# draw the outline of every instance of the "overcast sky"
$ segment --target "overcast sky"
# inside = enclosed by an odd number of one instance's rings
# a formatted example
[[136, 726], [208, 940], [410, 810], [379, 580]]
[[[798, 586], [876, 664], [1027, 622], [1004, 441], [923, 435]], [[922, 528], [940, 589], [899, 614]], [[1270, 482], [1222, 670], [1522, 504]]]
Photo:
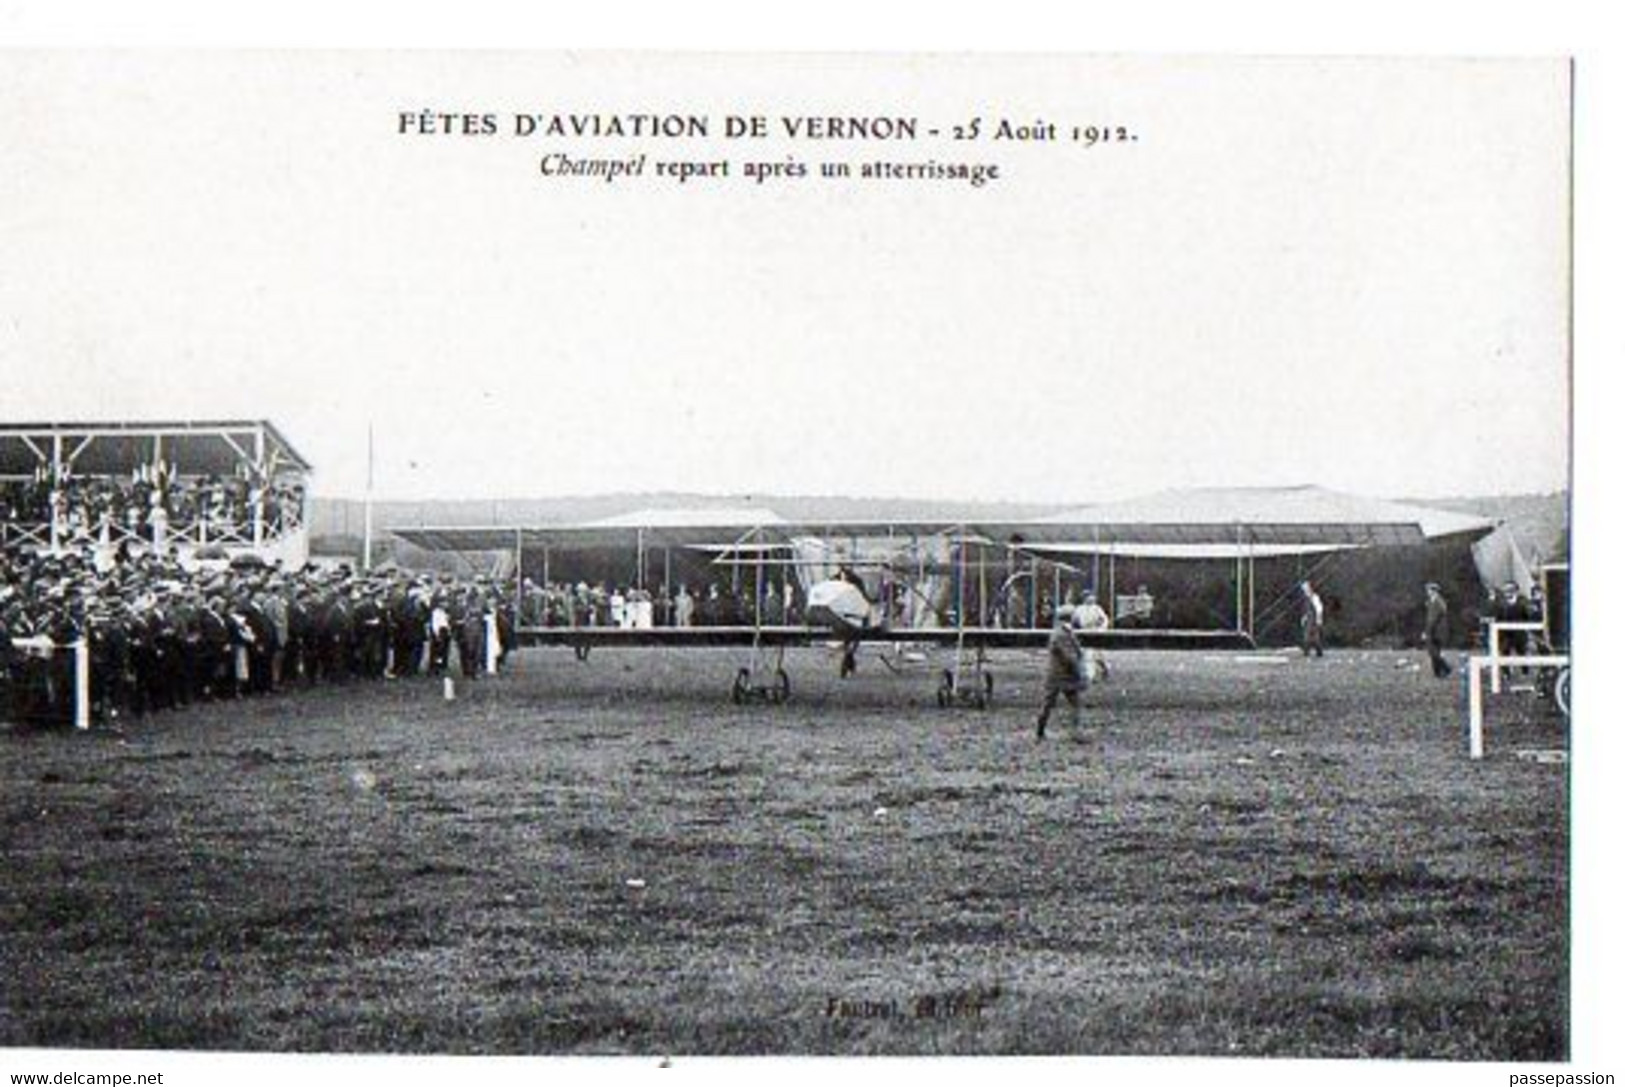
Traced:
[[[7, 420], [269, 417], [318, 468], [318, 493], [358, 496], [365, 487], [367, 425], [374, 427], [381, 497], [511, 497], [662, 489], [1085, 502], [1175, 486], [1315, 483], [1373, 495], [1417, 496], [1557, 490], [1567, 476], [1568, 72], [1561, 62], [625, 57], [500, 54], [92, 54], [10, 55], [0, 67], [0, 374]], [[982, 140], [893, 143], [509, 138], [511, 114], [649, 112], [724, 115], [905, 115], [942, 130], [980, 116]], [[618, 182], [540, 177], [536, 163], [548, 151], [588, 156], [785, 161], [993, 161], [1005, 176], [979, 190], [954, 182]], [[1132, 145], [998, 144], [985, 138], [997, 119], [1131, 126]], [[504, 134], [490, 138], [400, 136], [397, 115], [424, 107], [496, 113]]]

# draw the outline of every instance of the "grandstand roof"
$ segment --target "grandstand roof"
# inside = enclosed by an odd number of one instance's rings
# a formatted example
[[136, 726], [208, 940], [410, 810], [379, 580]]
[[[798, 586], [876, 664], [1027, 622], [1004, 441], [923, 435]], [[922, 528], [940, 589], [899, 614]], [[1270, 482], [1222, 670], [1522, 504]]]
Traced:
[[124, 473], [151, 461], [156, 440], [161, 438], [164, 461], [175, 463], [182, 474], [229, 475], [245, 457], [252, 458], [254, 436], [263, 434], [266, 456], [281, 466], [308, 472], [312, 467], [275, 425], [266, 420], [234, 420], [41, 422], [0, 423], [0, 476], [29, 476], [44, 459], [48, 461], [55, 438], [63, 439], [63, 457], [71, 457], [74, 471], [85, 476]]

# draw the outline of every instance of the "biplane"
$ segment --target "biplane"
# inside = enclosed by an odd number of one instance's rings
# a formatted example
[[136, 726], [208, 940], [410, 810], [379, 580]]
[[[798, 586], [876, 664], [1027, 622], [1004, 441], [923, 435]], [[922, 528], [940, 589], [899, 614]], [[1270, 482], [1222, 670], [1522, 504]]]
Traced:
[[[1092, 649], [1213, 650], [1251, 648], [1249, 574], [1254, 557], [1424, 543], [1422, 527], [1413, 521], [1251, 523], [1066, 521], [901, 521], [787, 522], [765, 511], [702, 511], [694, 516], [659, 512], [591, 524], [520, 527], [418, 527], [393, 530], [413, 545], [435, 551], [511, 553], [511, 581], [520, 588], [512, 623], [520, 646], [569, 646], [583, 661], [595, 647], [733, 647], [749, 650], [730, 685], [733, 701], [784, 702], [792, 695], [784, 654], [790, 646], [839, 645], [843, 677], [855, 668], [860, 644], [931, 647], [951, 655], [934, 677], [937, 705], [987, 708], [995, 694], [989, 650], [1045, 647], [1053, 616], [1067, 594], [1100, 587], [1099, 558], [1150, 546], [1197, 550], [1234, 560], [1234, 620], [1224, 627], [1193, 629], [1154, 626], [1154, 611], [1136, 624], [1077, 632], [1081, 645]], [[707, 616], [703, 623], [643, 622], [606, 623], [594, 616], [537, 622], [522, 597], [528, 585], [575, 579], [587, 566], [637, 590], [669, 593], [676, 585], [727, 585], [736, 608]], [[1109, 593], [1117, 615], [1133, 614], [1137, 597]]]

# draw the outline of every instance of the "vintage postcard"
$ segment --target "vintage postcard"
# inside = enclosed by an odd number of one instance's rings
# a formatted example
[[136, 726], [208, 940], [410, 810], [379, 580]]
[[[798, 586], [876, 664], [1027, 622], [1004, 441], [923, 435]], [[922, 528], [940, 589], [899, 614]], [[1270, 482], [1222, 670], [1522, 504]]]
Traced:
[[1019, 1055], [1559, 1062], [1571, 1057], [1570, 710], [1571, 64], [1564, 58], [589, 53], [16, 51], [0, 54], [0, 376], [0, 1043], [65, 1069], [84, 1051], [122, 1051], [132, 1076], [188, 1053], [693, 1057]]

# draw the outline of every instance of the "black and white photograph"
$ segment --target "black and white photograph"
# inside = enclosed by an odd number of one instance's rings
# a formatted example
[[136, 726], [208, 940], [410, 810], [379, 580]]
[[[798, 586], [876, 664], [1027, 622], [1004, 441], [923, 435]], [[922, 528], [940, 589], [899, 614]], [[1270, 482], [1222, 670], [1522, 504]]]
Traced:
[[648, 1067], [714, 1057], [1029, 1057], [1336, 1061], [1374, 1075], [1394, 1060], [1611, 1071], [1575, 1061], [1574, 746], [1593, 719], [1573, 711], [1574, 59], [1569, 56], [553, 50], [530, 49], [4, 49], [0, 61], [0, 1059], [7, 1072], [154, 1072], [168, 1056], [629, 1057]]

